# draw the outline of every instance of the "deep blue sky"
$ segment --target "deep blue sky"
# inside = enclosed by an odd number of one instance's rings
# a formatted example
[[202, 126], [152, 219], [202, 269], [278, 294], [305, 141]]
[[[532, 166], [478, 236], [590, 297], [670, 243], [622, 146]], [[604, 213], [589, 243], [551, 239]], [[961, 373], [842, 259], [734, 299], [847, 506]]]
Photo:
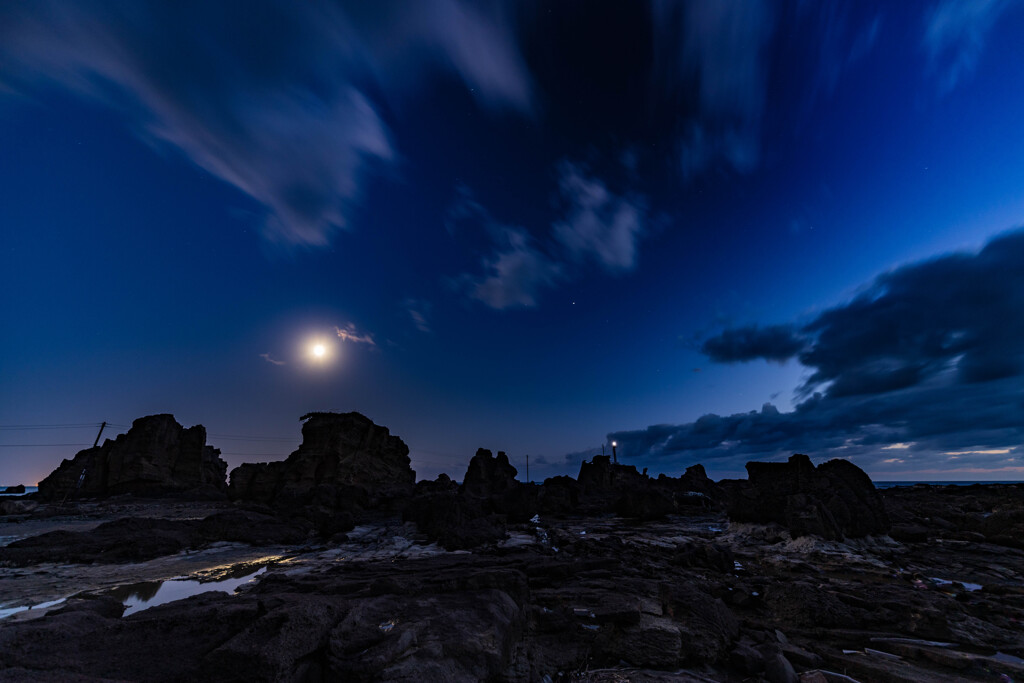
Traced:
[[[916, 3], [694, 2], [482, 2], [278, 3], [8, 2], [0, 9], [0, 377], [0, 427], [117, 422], [161, 411], [206, 427], [230, 464], [283, 457], [299, 443], [299, 416], [310, 410], [359, 410], [407, 441], [419, 476], [460, 475], [477, 446], [506, 450], [518, 466], [530, 453], [532, 478], [577, 470], [579, 461], [617, 438], [624, 460], [672, 474], [701, 461], [714, 477], [739, 475], [744, 461], [807, 452], [816, 460], [848, 456], [879, 479], [1024, 479], [1024, 232], [1024, 16], [1024, 2], [1007, 0], [946, 0]], [[0, 431], [0, 482], [35, 482], [78, 447], [19, 445], [92, 442], [93, 427]], [[314, 363], [309, 350], [316, 339], [327, 344], [329, 359]]]

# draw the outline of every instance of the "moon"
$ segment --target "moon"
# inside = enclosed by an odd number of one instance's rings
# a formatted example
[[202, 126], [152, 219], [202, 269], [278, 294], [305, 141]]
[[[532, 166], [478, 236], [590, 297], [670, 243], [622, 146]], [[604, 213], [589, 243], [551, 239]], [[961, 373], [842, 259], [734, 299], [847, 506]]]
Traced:
[[312, 351], [313, 355], [317, 358], [323, 358], [326, 353], [326, 347], [322, 344], [317, 344], [313, 346]]

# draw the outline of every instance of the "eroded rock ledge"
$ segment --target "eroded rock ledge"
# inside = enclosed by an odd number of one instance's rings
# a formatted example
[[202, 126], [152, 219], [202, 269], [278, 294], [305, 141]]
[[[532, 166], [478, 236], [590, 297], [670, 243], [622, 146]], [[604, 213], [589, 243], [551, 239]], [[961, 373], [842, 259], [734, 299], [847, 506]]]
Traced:
[[137, 418], [129, 431], [113, 440], [107, 439], [102, 445], [80, 451], [70, 460], [66, 460], [38, 485], [38, 497], [44, 500], [111, 496], [128, 493], [139, 495], [158, 495], [189, 492], [196, 497], [222, 496], [227, 488], [225, 478], [227, 466], [218, 449], [206, 445], [206, 430], [201, 424], [185, 429], [169, 413]]

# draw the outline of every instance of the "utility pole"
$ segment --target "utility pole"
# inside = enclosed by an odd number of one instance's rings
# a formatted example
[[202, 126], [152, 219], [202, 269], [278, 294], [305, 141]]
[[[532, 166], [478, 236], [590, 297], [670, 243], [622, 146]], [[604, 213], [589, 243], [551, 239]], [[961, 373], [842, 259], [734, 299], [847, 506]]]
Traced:
[[530, 482], [529, 473], [529, 456], [530, 455], [526, 454], [526, 479], [528, 484]]
[[106, 425], [106, 421], [103, 421], [101, 425], [100, 429], [94, 442], [93, 449], [97, 446], [99, 440]]
[[613, 459], [614, 464], [617, 464], [617, 456], [616, 451], [617, 443], [616, 441], [612, 441]]

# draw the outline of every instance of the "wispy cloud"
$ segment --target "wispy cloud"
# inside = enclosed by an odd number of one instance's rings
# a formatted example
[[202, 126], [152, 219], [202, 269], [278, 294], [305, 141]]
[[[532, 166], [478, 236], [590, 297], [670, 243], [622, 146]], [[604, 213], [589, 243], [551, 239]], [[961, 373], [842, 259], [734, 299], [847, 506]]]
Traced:
[[1014, 450], [1014, 446], [1009, 448], [997, 449], [967, 450], [957, 451], [949, 451], [944, 453], [944, 455], [952, 456], [973, 455], [1005, 455]]
[[635, 268], [637, 261], [637, 243], [642, 235], [647, 211], [646, 199], [640, 196], [618, 196], [610, 191], [603, 181], [587, 174], [581, 166], [564, 160], [558, 167], [559, 188], [567, 206], [565, 218], [553, 225], [553, 236], [566, 249], [571, 258], [578, 260], [591, 258], [608, 271], [627, 271]]
[[430, 334], [432, 330], [428, 319], [431, 306], [428, 302], [412, 298], [407, 298], [404, 303], [405, 309], [416, 329], [421, 332]]
[[553, 285], [564, 276], [562, 268], [537, 249], [531, 237], [525, 230], [506, 227], [503, 231], [503, 245], [492, 255], [483, 259], [484, 275], [477, 278], [463, 276], [470, 297], [498, 310], [521, 307], [532, 307], [537, 305], [539, 291]]
[[449, 232], [462, 221], [481, 222], [496, 244], [492, 252], [482, 260], [484, 275], [464, 275], [456, 281], [472, 298], [496, 309], [537, 306], [541, 292], [558, 284], [580, 278], [589, 264], [595, 264], [610, 273], [632, 271], [638, 262], [638, 243], [643, 236], [648, 218], [648, 202], [643, 195], [628, 192], [619, 194], [610, 190], [606, 182], [592, 174], [582, 165], [564, 160], [555, 165], [561, 202], [561, 216], [537, 237], [521, 227], [511, 227], [498, 223], [465, 186], [460, 188], [456, 202], [448, 213]]
[[374, 163], [393, 163], [397, 155], [389, 129], [370, 90], [398, 100], [425, 81], [422, 71], [453, 70], [485, 106], [530, 112], [533, 106], [532, 83], [514, 38], [513, 23], [503, 13], [508, 8], [454, 0], [425, 0], [411, 4], [383, 2], [351, 12], [336, 4], [259, 0], [236, 6], [202, 3], [139, 3], [128, 0], [73, 3], [44, 0], [0, 5], [0, 90], [32, 96], [55, 84], [119, 109], [143, 139], [156, 147], [171, 148], [265, 207], [263, 234], [274, 243], [323, 247], [337, 229], [345, 227]]
[[686, 102], [695, 94], [698, 111], [698, 117], [682, 116], [688, 123], [680, 135], [679, 156], [684, 177], [689, 177], [720, 161], [741, 172], [751, 171], [759, 161], [761, 120], [764, 107], [767, 72], [764, 51], [775, 30], [775, 20], [770, 5], [762, 0], [721, 0], [678, 3], [671, 0], [652, 0], [655, 31], [655, 55], [662, 82], [674, 99], [680, 99], [678, 93], [687, 93]]
[[265, 353], [259, 354], [260, 358], [274, 365], [278, 365], [279, 366], [287, 364], [286, 361], [278, 360], [274, 359], [269, 352]]
[[809, 24], [807, 32], [816, 37], [817, 43], [814, 63], [817, 70], [809, 95], [808, 108], [820, 95], [830, 95], [836, 90], [844, 75], [865, 59], [876, 46], [884, 24], [882, 13], [878, 13], [866, 22], [858, 23], [855, 10], [861, 9], [857, 3], [830, 2], [826, 3], [807, 3], [799, 5], [799, 14], [802, 21]]
[[340, 327], [335, 327], [336, 334], [341, 340], [346, 342], [366, 344], [370, 346], [377, 346], [372, 334], [368, 333], [364, 333], [360, 334], [356, 327], [353, 323], [348, 323], [344, 328]]
[[1014, 5], [1021, 5], [1020, 0], [943, 0], [935, 5], [926, 15], [923, 42], [929, 61], [929, 67], [939, 80], [939, 87], [942, 92], [948, 92], [955, 88], [962, 80], [973, 73], [983, 52], [990, 32], [1002, 14]]

